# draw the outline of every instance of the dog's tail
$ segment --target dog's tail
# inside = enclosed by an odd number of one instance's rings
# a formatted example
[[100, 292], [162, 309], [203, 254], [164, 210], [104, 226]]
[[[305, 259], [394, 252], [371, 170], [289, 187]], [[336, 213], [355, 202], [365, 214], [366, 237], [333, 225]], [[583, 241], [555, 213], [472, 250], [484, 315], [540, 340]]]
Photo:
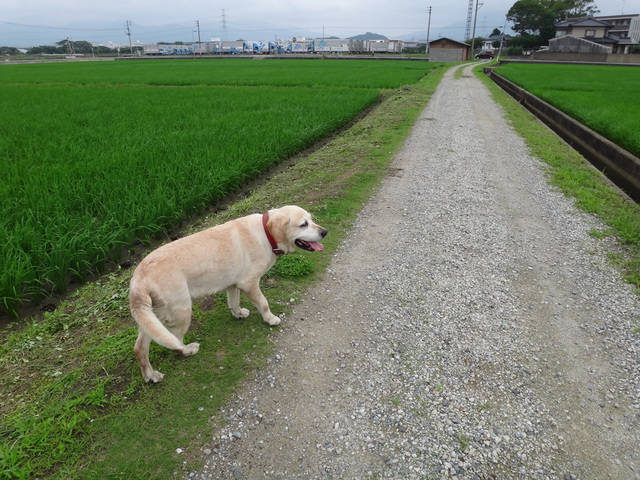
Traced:
[[131, 280], [129, 300], [131, 313], [139, 328], [142, 331], [157, 343], [166, 348], [184, 353], [183, 350], [185, 347], [184, 343], [168, 330], [156, 315], [153, 310], [153, 301], [150, 292], [136, 281], [135, 277]]

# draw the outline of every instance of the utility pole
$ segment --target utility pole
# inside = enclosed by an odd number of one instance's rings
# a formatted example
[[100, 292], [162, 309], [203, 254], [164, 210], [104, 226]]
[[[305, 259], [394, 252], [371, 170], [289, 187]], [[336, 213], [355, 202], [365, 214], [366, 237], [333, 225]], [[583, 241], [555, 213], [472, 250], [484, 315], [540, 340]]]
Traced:
[[201, 43], [200, 30], [199, 21], [196, 21], [198, 36], [198, 54], [201, 55]]
[[501, 34], [501, 39], [499, 48], [497, 56], [495, 57], [498, 61], [502, 52], [504, 42], [505, 38], [505, 32], [507, 20], [507, 18], [505, 18], [505, 20]]
[[73, 44], [69, 37], [68, 36], [66, 40], [67, 46], [67, 58], [74, 58], [75, 56], [75, 52], [73, 46]]
[[133, 52], [131, 38], [131, 31], [130, 29], [131, 23], [132, 22], [127, 20], [126, 23], [127, 34], [129, 38], [130, 52], [131, 55], [133, 55]]
[[471, 48], [471, 55], [473, 55], [474, 48], [475, 44], [476, 26], [477, 17], [477, 13], [480, 7], [483, 6], [483, 3], [479, 3], [479, 0], [476, 0], [476, 5], [474, 18], [473, 31], [472, 41]]
[[430, 29], [430, 25], [432, 8], [430, 5], [428, 12], [428, 24], [426, 42], [425, 53], [428, 54], [429, 54], [429, 41]]

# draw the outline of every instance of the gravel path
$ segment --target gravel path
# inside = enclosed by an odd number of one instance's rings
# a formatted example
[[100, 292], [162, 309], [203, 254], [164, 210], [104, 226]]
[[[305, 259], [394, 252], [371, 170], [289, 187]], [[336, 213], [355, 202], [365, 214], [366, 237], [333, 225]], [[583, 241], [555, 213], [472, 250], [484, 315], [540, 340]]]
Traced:
[[378, 194], [366, 205], [323, 280], [283, 322], [282, 330], [274, 335], [277, 350], [266, 369], [259, 371], [222, 413], [229, 422], [212, 433], [204, 470], [186, 475], [196, 479], [374, 479], [378, 478], [551, 479], [640, 479], [640, 336], [637, 332], [640, 309], [638, 299], [606, 260], [604, 240], [596, 240], [587, 232], [604, 228], [593, 218], [578, 212], [567, 199], [546, 183], [541, 163], [530, 157], [523, 142], [507, 124], [482, 83], [465, 67], [464, 77], [455, 80], [450, 69], [421, 116]]

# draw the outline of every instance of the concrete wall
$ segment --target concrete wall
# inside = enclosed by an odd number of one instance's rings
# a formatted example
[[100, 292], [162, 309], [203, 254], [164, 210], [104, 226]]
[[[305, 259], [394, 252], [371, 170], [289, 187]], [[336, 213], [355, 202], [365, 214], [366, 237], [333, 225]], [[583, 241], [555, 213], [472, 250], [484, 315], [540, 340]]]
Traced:
[[606, 54], [572, 53], [550, 52], [535, 52], [527, 59], [541, 61], [567, 62], [590, 63], [610, 63], [633, 64], [640, 64], [640, 54]]
[[455, 48], [431, 48], [429, 52], [429, 62], [458, 62], [463, 61], [464, 57], [463, 58], [464, 53], [462, 48], [457, 49]]
[[576, 53], [599, 54], [604, 54], [611, 53], [611, 48], [607, 46], [599, 44], [589, 40], [571, 35], [560, 36], [549, 40], [549, 52], [556, 53]]

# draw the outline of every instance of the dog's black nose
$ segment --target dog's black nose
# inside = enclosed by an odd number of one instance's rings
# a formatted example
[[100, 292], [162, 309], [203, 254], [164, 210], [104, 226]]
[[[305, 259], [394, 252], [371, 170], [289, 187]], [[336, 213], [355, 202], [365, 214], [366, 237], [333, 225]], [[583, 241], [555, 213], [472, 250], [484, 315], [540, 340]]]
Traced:
[[322, 238], [323, 238], [327, 235], [328, 231], [325, 229], [323, 229], [320, 233]]

